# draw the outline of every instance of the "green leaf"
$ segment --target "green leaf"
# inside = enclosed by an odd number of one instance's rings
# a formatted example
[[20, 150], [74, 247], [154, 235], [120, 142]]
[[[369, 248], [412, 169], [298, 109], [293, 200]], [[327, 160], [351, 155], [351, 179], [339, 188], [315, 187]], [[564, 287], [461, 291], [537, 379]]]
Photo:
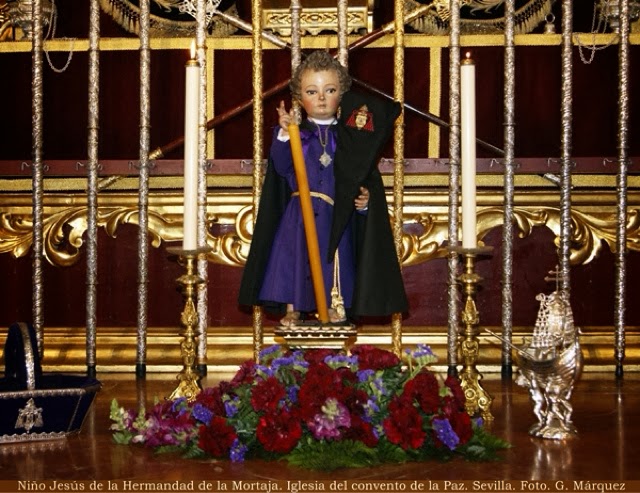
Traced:
[[112, 438], [115, 443], [123, 445], [129, 445], [133, 436], [130, 432], [120, 431], [118, 432], [113, 433]]
[[474, 427], [474, 435], [467, 443], [459, 448], [458, 452], [468, 460], [475, 461], [499, 460], [498, 451], [512, 447], [508, 442], [490, 433], [484, 427]]
[[184, 452], [183, 457], [189, 459], [196, 459], [203, 458], [207, 457], [207, 454], [201, 449], [198, 446], [194, 445], [192, 446], [191, 446]]
[[385, 439], [379, 441], [376, 448], [380, 462], [400, 463], [407, 462], [409, 459], [407, 452], [399, 446], [392, 443]]
[[315, 440], [311, 439], [306, 441], [302, 440], [294, 450], [284, 458], [291, 464], [303, 468], [330, 471], [343, 468], [364, 467], [372, 466], [380, 463], [377, 450], [366, 446], [362, 442], [350, 440], [336, 441]]
[[157, 454], [174, 453], [179, 452], [183, 452], [184, 450], [184, 446], [174, 445], [162, 445], [155, 448], [154, 451]]

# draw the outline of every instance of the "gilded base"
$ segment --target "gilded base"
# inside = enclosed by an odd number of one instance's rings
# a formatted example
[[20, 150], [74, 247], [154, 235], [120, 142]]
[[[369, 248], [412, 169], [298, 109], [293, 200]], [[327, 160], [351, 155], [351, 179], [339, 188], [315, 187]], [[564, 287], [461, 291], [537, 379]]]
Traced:
[[274, 328], [274, 337], [275, 341], [286, 345], [291, 348], [309, 349], [318, 348], [344, 349], [352, 345], [355, 341], [357, 337], [357, 331], [354, 324], [323, 324], [319, 322], [303, 322], [290, 326], [279, 325]]

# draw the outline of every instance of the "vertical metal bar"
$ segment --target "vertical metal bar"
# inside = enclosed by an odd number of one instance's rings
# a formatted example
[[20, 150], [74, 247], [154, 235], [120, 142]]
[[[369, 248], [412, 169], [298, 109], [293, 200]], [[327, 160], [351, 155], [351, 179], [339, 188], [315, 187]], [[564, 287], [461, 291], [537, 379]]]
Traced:
[[[205, 0], [197, 0], [196, 9], [196, 49], [197, 59], [201, 67], [200, 82], [200, 102], [198, 122], [199, 131], [198, 138], [198, 195], [197, 246], [201, 248], [207, 246], [207, 227], [206, 223], [207, 203], [207, 122], [208, 118], [207, 109], [206, 18], [206, 7]], [[197, 260], [197, 274], [204, 281], [197, 286], [197, 310], [198, 314], [197, 341], [197, 370], [201, 377], [207, 375], [208, 292], [208, 260], [206, 254], [200, 254]]]
[[[291, 73], [292, 76], [302, 61], [301, 40], [302, 36], [301, 25], [301, 16], [302, 8], [300, 0], [292, 0], [290, 5], [291, 19], [291, 45], [290, 49], [291, 55]], [[292, 102], [292, 107], [295, 121], [300, 123], [302, 118], [302, 110], [298, 101], [294, 99]], [[286, 47], [285, 43], [282, 47]]]
[[[291, 67], [292, 73], [298, 67], [302, 60], [301, 47], [301, 14], [302, 8], [300, 0], [292, 0], [290, 5], [291, 19]], [[284, 47], [286, 47], [285, 43]]]
[[338, 0], [337, 8], [338, 12], [337, 22], [338, 30], [338, 60], [343, 66], [348, 68], [348, 35], [349, 31], [348, 24], [348, 0]]
[[572, 42], [573, 4], [572, 0], [564, 0], [562, 7], [562, 45], [561, 52], [562, 64], [561, 97], [561, 173], [560, 196], [560, 223], [559, 254], [560, 278], [561, 288], [568, 301], [570, 298], [570, 258], [571, 222], [571, 198], [572, 134], [572, 92], [573, 88], [572, 79], [573, 68], [572, 57]]
[[[291, 19], [291, 44], [290, 48], [291, 58], [291, 74], [293, 74], [302, 61], [301, 40], [302, 36], [301, 23], [301, 16], [302, 8], [300, 0], [292, 0], [290, 5]], [[298, 101], [293, 98], [292, 105], [293, 115], [294, 121], [300, 123], [302, 119], [302, 110]], [[286, 43], [282, 44], [281, 39], [279, 46], [287, 48]]]
[[[404, 162], [405, 140], [404, 129], [404, 113], [403, 111], [395, 122], [394, 135], [394, 171], [393, 194], [394, 199], [393, 210], [393, 234], [396, 251], [400, 257], [402, 249], [403, 223], [403, 212]], [[404, 62], [405, 58], [404, 47], [405, 36], [404, 25], [404, 0], [395, 0], [394, 51], [394, 99], [404, 106]], [[394, 353], [399, 356], [402, 349], [402, 313], [393, 313], [391, 320], [392, 349]]]
[[[460, 16], [460, 0], [451, 0], [450, 7], [451, 12], [449, 50], [449, 72], [450, 94], [449, 99], [450, 111], [449, 156], [450, 161], [449, 178], [448, 241], [450, 249], [458, 245], [458, 213], [460, 197], [460, 144]], [[457, 340], [459, 329], [459, 297], [457, 285], [459, 264], [457, 253], [451, 249], [448, 258], [448, 336], [447, 343], [448, 375], [457, 375]]]
[[32, 17], [33, 21], [32, 36], [32, 148], [33, 160], [32, 177], [33, 199], [32, 211], [33, 221], [32, 293], [33, 311], [33, 325], [35, 330], [39, 356], [43, 357], [44, 347], [43, 284], [42, 271], [44, 246], [43, 235], [43, 124], [43, 34], [42, 0], [35, 0], [32, 4]]
[[[257, 217], [258, 207], [261, 194], [263, 147], [263, 121], [262, 88], [263, 84], [262, 73], [262, 0], [252, 0], [252, 66], [253, 108], [253, 158], [254, 168], [253, 172], [254, 210], [254, 221]], [[253, 306], [253, 342], [254, 358], [257, 362], [264, 342], [262, 309], [258, 306]]]
[[616, 272], [615, 283], [615, 313], [614, 317], [615, 333], [615, 343], [616, 377], [622, 378], [625, 355], [625, 337], [626, 283], [627, 273], [626, 269], [627, 241], [627, 185], [629, 138], [629, 93], [630, 81], [629, 77], [630, 55], [630, 39], [629, 0], [620, 0], [620, 18], [619, 73], [618, 88], [619, 94], [618, 119], [618, 170], [616, 182], [617, 202]]
[[137, 345], [136, 374], [138, 378], [143, 378], [146, 374], [146, 352], [148, 297], [148, 250], [149, 246], [148, 233], [149, 160], [150, 124], [150, 56], [149, 34], [150, 22], [150, 0], [141, 0], [140, 5], [140, 116], [139, 157], [140, 162], [139, 173], [138, 216], [139, 223], [138, 236], [138, 268], [137, 291], [138, 296], [137, 315]]
[[[441, 109], [442, 75], [441, 71], [442, 65], [442, 55], [443, 49], [440, 47], [431, 47], [429, 50], [429, 61], [430, 65], [429, 72], [429, 92], [428, 109], [430, 114], [439, 116]], [[429, 124], [428, 158], [440, 158], [440, 127], [431, 121]]]
[[99, 51], [100, 29], [100, 11], [99, 0], [91, 0], [89, 20], [89, 63], [88, 86], [88, 175], [87, 198], [87, 233], [86, 237], [87, 253], [86, 288], [86, 347], [87, 375], [96, 376], [96, 322], [98, 255], [97, 223], [98, 205], [98, 153], [99, 131]]
[[502, 246], [503, 254], [502, 277], [502, 321], [503, 333], [502, 356], [502, 378], [510, 378], [512, 374], [511, 347], [512, 333], [512, 309], [513, 299], [512, 295], [513, 281], [513, 236], [514, 179], [515, 119], [515, 0], [507, 0], [505, 4], [504, 105], [504, 143], [505, 149], [504, 172], [504, 201]]

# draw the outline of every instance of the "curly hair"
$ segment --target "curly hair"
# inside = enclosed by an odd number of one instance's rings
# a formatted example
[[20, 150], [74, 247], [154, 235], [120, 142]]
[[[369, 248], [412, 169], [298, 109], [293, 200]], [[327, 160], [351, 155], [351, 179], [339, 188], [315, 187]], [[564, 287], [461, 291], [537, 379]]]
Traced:
[[302, 74], [308, 70], [315, 72], [330, 70], [334, 70], [338, 73], [340, 88], [340, 95], [348, 91], [351, 85], [351, 79], [346, 68], [336, 59], [326, 51], [322, 50], [317, 50], [308, 55], [296, 68], [289, 84], [292, 96], [296, 100], [300, 101], [302, 97], [301, 88], [301, 84]]

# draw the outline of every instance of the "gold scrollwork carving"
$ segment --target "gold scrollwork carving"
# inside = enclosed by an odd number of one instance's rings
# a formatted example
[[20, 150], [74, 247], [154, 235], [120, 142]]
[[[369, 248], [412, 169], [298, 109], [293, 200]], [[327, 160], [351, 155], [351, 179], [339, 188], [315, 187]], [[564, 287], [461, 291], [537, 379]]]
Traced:
[[[570, 262], [574, 265], [581, 265], [589, 263], [597, 257], [602, 249], [605, 242], [612, 251], [616, 251], [616, 237], [617, 223], [615, 214], [611, 212], [600, 212], [591, 214], [575, 209], [571, 213], [572, 231], [570, 242]], [[547, 226], [556, 236], [555, 242], [558, 246], [561, 232], [560, 209], [550, 207], [538, 207], [532, 210], [518, 208], [514, 209], [514, 219], [520, 238], [530, 235], [534, 226]], [[478, 217], [479, 237], [481, 238], [492, 229], [503, 224], [503, 211], [499, 208], [490, 208], [479, 211]], [[636, 251], [640, 251], [640, 217], [636, 208], [628, 211], [628, 218], [626, 227], [627, 241], [627, 248]]]
[[[211, 249], [206, 256], [210, 262], [234, 266], [244, 266], [249, 251], [253, 230], [253, 209], [247, 196], [242, 194], [220, 195], [208, 205], [207, 219], [208, 231], [212, 232], [215, 225], [222, 226], [220, 234], [209, 233], [206, 244]], [[426, 200], [419, 205], [405, 205], [401, 246], [401, 261], [404, 266], [412, 265], [447, 256], [448, 220], [446, 206], [430, 205]], [[62, 201], [45, 208], [43, 220], [44, 251], [47, 259], [52, 265], [71, 266], [78, 260], [87, 226], [87, 208], [83, 203], [69, 207], [68, 202]], [[589, 263], [597, 257], [605, 244], [615, 252], [617, 224], [614, 206], [598, 207], [586, 206], [572, 209], [571, 263], [576, 265]], [[3, 201], [0, 216], [0, 253], [10, 253], [17, 258], [26, 255], [33, 242], [31, 208], [12, 199]], [[150, 202], [148, 224], [152, 245], [157, 248], [164, 242], [173, 242], [182, 240], [182, 225], [180, 209], [180, 198], [176, 196], [165, 201]], [[534, 227], [547, 226], [555, 235], [558, 244], [560, 232], [560, 208], [541, 205], [514, 207], [514, 227], [519, 238], [524, 238], [531, 234]], [[135, 195], [108, 198], [98, 210], [97, 225], [104, 228], [108, 235], [116, 237], [118, 228], [124, 224], [138, 224], [138, 212]], [[479, 207], [478, 216], [478, 237], [481, 241], [491, 230], [502, 225], [504, 218], [502, 207]], [[640, 215], [637, 208], [629, 208], [626, 230], [628, 250], [640, 251]]]
[[[45, 257], [51, 264], [65, 267], [73, 265], [78, 259], [80, 250], [84, 242], [82, 237], [87, 228], [87, 207], [73, 207], [56, 212], [43, 219], [43, 233], [44, 253]], [[7, 213], [0, 213], [0, 253], [11, 253], [17, 258], [25, 255], [31, 247], [33, 240], [33, 224], [30, 216]], [[97, 216], [97, 225], [104, 228], [110, 236], [115, 237], [118, 226], [127, 223], [137, 223], [138, 210], [131, 208], [107, 209], [101, 208]], [[157, 248], [162, 240], [160, 232], [168, 228], [163, 227], [167, 223], [160, 214], [149, 211], [149, 230], [152, 237], [152, 245]]]
[[242, 266], [246, 261], [249, 251], [250, 244], [253, 231], [253, 210], [252, 206], [245, 206], [240, 209], [235, 217], [235, 232], [224, 234], [220, 236], [208, 238], [208, 245], [213, 249], [207, 254], [208, 261], [235, 266]]

